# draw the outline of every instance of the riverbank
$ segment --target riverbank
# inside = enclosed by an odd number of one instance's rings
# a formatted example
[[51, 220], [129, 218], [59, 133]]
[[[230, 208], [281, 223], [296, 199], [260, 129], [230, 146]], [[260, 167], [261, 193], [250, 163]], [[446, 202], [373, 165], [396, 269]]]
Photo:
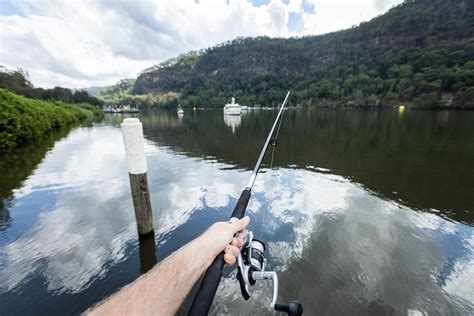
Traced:
[[67, 127], [71, 127], [76, 124], [87, 122], [92, 122], [102, 117], [101, 111], [97, 108], [89, 104], [68, 104], [57, 101], [46, 101], [27, 98], [16, 94], [4, 89], [0, 89], [0, 154], [7, 152], [18, 146], [38, 139], [50, 131]]

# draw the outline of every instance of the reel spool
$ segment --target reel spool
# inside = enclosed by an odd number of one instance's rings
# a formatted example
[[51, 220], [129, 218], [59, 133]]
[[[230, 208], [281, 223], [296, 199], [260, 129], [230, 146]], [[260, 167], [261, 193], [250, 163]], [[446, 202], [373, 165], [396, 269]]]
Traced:
[[303, 309], [301, 304], [295, 301], [292, 301], [288, 304], [277, 304], [276, 302], [278, 295], [278, 277], [275, 271], [265, 271], [267, 262], [265, 255], [266, 245], [261, 241], [253, 238], [253, 233], [249, 231], [250, 232], [238, 234], [238, 236], [244, 239], [244, 243], [242, 247], [241, 252], [237, 260], [238, 269], [237, 276], [242, 294], [245, 300], [249, 299], [253, 291], [253, 286], [260, 280], [272, 280], [273, 291], [271, 307], [277, 311], [285, 312], [291, 316], [298, 316], [302, 315]]

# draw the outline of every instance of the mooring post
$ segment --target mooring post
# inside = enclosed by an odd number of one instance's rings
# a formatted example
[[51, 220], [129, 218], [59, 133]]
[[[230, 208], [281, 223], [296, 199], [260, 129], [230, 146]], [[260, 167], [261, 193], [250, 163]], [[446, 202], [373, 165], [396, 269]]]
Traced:
[[148, 235], [154, 233], [151, 204], [147, 178], [147, 167], [144, 146], [143, 130], [142, 125], [138, 118], [125, 118], [121, 125], [125, 147], [131, 190], [137, 225], [139, 235]]

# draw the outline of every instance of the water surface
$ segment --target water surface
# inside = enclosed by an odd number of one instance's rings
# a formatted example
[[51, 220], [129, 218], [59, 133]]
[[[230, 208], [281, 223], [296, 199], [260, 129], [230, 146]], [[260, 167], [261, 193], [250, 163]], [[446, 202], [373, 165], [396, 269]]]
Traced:
[[[306, 315], [380, 314], [472, 314], [474, 297], [474, 141], [472, 112], [422, 111], [405, 112], [344, 110], [286, 111], [273, 159], [270, 151], [255, 185], [248, 212], [252, 219], [251, 229], [269, 244], [269, 268], [277, 271], [280, 278], [279, 302], [297, 299], [304, 305]], [[77, 314], [134, 279], [176, 249], [199, 234], [215, 221], [227, 219], [247, 181], [276, 111], [251, 112], [239, 117], [224, 117], [221, 111], [188, 111], [180, 118], [173, 112], [151, 112], [139, 114], [144, 125], [149, 180], [156, 232], [155, 239], [138, 241], [119, 125], [123, 117], [111, 114], [100, 124], [51, 135], [42, 142], [0, 159], [0, 277], [0, 315]], [[219, 288], [210, 314], [273, 314], [269, 307], [271, 293], [269, 284], [260, 284], [249, 302], [242, 299], [233, 271], [229, 269]]]

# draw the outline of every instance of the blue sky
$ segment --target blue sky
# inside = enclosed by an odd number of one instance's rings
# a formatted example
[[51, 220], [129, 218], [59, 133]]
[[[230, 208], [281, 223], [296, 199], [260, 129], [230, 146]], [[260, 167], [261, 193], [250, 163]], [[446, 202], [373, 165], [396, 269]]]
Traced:
[[32, 81], [36, 86], [51, 87], [58, 85], [77, 88], [81, 87], [109, 85], [123, 78], [134, 78], [143, 69], [183, 53], [208, 47], [242, 36], [255, 36], [286, 37], [322, 34], [351, 27], [385, 12], [393, 6], [399, 4], [401, 0], [198, 0], [0, 0], [0, 64], [12, 69], [20, 67], [28, 71]]
[[19, 15], [23, 16], [22, 11], [18, 5], [12, 0], [1, 0], [0, 3], [0, 15], [4, 16], [13, 15]]

